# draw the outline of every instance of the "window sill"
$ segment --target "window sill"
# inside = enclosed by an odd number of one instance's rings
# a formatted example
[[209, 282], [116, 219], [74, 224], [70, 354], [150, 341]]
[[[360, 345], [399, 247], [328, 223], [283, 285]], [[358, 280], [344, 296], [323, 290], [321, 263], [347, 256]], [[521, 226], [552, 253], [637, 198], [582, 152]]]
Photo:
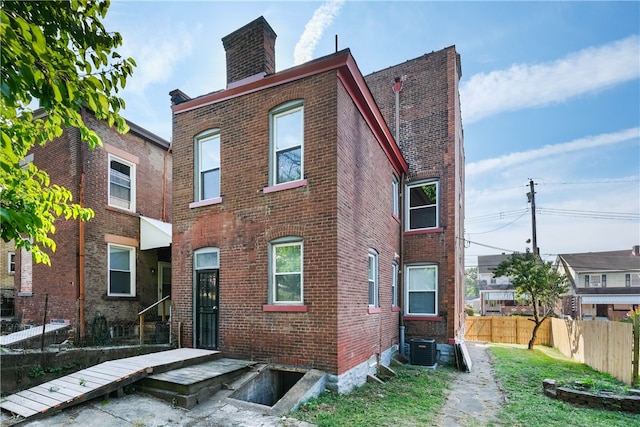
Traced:
[[405, 230], [404, 235], [414, 235], [425, 234], [440, 233], [444, 231], [444, 227], [439, 227], [437, 228], [424, 229], [416, 230], [412, 230], [406, 231]]
[[217, 197], [217, 198], [208, 199], [195, 202], [189, 203], [189, 207], [190, 209], [200, 207], [223, 203], [222, 202], [222, 198], [221, 197]]
[[116, 294], [110, 295], [109, 294], [105, 297], [107, 297], [107, 300], [137, 300], [137, 296], [135, 295], [120, 295]]
[[263, 312], [307, 312], [307, 305], [262, 305]]
[[31, 292], [18, 292], [17, 296], [20, 297], [32, 297], [33, 295], [33, 293]]
[[399, 312], [401, 311], [401, 307], [396, 306], [392, 306], [394, 307], [391, 307], [391, 311], [394, 312]]
[[443, 320], [444, 319], [440, 316], [426, 315], [405, 315], [404, 317], [403, 315], [403, 320], [414, 321], [430, 321], [439, 322]]
[[263, 193], [270, 193], [290, 189], [306, 186], [308, 183], [307, 179], [302, 179], [304, 180], [299, 180], [271, 186], [265, 187], [263, 189]]
[[382, 312], [382, 309], [379, 307], [369, 307], [368, 309], [368, 313], [371, 314], [378, 314]]
[[120, 213], [137, 217], [139, 217], [139, 214], [134, 211], [114, 206], [110, 205], [106, 205], [105, 207], [106, 209], [111, 211]]

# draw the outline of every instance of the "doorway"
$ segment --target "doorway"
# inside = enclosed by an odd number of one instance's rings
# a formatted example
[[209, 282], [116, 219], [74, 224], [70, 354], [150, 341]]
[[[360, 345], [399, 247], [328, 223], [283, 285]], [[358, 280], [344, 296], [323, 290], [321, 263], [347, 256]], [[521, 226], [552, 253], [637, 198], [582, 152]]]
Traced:
[[213, 270], [199, 270], [196, 274], [196, 302], [195, 306], [196, 316], [196, 348], [217, 349], [218, 343], [218, 284], [219, 270], [215, 269]]
[[[171, 295], [171, 264], [167, 262], [158, 262], [158, 301], [165, 297]], [[163, 316], [163, 313], [166, 317], [170, 317], [171, 313], [171, 300], [170, 298], [158, 306], [158, 316]]]

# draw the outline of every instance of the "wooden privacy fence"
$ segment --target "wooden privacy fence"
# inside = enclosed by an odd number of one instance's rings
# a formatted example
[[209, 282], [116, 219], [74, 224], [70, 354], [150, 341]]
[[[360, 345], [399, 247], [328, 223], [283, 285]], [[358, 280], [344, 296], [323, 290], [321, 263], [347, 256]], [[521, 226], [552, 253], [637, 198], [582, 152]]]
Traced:
[[[569, 320], [553, 318], [545, 321], [541, 326], [538, 332], [535, 344], [555, 347], [565, 356], [573, 360], [587, 365], [601, 372], [605, 372], [630, 385], [632, 377], [633, 326], [629, 323], [592, 320]], [[497, 317], [493, 316], [485, 317], [475, 316], [466, 318], [466, 328], [465, 339], [471, 341], [477, 341], [519, 344], [528, 344], [533, 329], [534, 323], [525, 317]]]
[[553, 318], [552, 322], [553, 344], [562, 354], [578, 362], [584, 363], [599, 371], [608, 373], [629, 385], [632, 379], [633, 338], [633, 325], [628, 323], [592, 320], [566, 320]]
[[[534, 327], [534, 322], [525, 317], [517, 316], [493, 316], [481, 317], [476, 316], [472, 317], [467, 317], [465, 339], [471, 341], [497, 342], [501, 343], [520, 344], [528, 344]], [[538, 330], [535, 345], [552, 345], [551, 324], [547, 319]]]

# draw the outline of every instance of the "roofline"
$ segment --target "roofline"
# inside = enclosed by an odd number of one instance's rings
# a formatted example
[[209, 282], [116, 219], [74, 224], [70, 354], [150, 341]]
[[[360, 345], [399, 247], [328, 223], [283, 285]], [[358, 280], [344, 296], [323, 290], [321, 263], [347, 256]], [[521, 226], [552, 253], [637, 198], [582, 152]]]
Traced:
[[262, 90], [291, 82], [328, 71], [335, 70], [340, 80], [375, 136], [397, 173], [408, 173], [408, 165], [402, 154], [385, 121], [349, 49], [345, 49], [334, 54], [326, 56], [286, 70], [272, 74], [260, 79], [249, 81], [245, 84], [235, 86], [186, 101], [171, 107], [174, 114], [178, 114]]
[[[126, 122], [132, 133], [148, 142], [158, 146], [165, 150], [169, 150], [171, 143], [167, 140], [159, 136], [129, 120], [125, 119]], [[47, 114], [46, 109], [40, 107], [33, 111], [33, 119], [39, 119], [44, 118]], [[90, 109], [86, 107], [83, 108], [95, 117], [95, 113]], [[106, 121], [99, 119], [95, 119], [106, 123]], [[114, 126], [110, 127], [114, 129]]]

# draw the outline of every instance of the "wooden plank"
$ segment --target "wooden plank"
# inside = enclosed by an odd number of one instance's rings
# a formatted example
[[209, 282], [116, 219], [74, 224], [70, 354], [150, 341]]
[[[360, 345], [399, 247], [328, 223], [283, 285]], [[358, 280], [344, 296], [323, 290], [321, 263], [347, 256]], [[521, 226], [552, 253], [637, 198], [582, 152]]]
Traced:
[[99, 378], [93, 377], [85, 373], [81, 375], [76, 374], [71, 374], [66, 376], [66, 378], [70, 378], [74, 379], [76, 383], [82, 385], [86, 385], [87, 387], [102, 386], [110, 383], [114, 380], [110, 379]]
[[128, 369], [122, 369], [102, 364], [92, 367], [90, 372], [94, 372], [119, 378], [123, 378], [132, 374], [132, 371]]
[[48, 410], [51, 406], [30, 399], [16, 394], [15, 394], [5, 397], [5, 400], [30, 409], [37, 412], [42, 412]]
[[27, 418], [34, 415], [39, 413], [39, 412], [23, 406], [14, 402], [6, 400], [0, 403], [0, 407], [6, 410], [23, 417]]
[[76, 397], [77, 393], [68, 390], [64, 390], [57, 386], [52, 385], [47, 383], [28, 389], [39, 394], [45, 395], [49, 394], [52, 398], [61, 400], [66, 403], [73, 401]]
[[34, 392], [30, 390], [24, 390], [15, 394], [18, 396], [39, 402], [52, 408], [60, 406], [61, 402], [60, 400]]
[[91, 368], [76, 372], [76, 374], [80, 374], [94, 378], [97, 378], [112, 381], [116, 381], [121, 379], [122, 377], [118, 375], [113, 374], [105, 373], [99, 370]]
[[71, 383], [60, 378], [55, 380], [51, 381], [51, 384], [55, 387], [59, 387], [59, 390], [63, 390], [67, 395], [67, 391], [75, 393], [76, 397], [80, 396], [86, 393], [88, 388], [80, 385], [76, 383]]

